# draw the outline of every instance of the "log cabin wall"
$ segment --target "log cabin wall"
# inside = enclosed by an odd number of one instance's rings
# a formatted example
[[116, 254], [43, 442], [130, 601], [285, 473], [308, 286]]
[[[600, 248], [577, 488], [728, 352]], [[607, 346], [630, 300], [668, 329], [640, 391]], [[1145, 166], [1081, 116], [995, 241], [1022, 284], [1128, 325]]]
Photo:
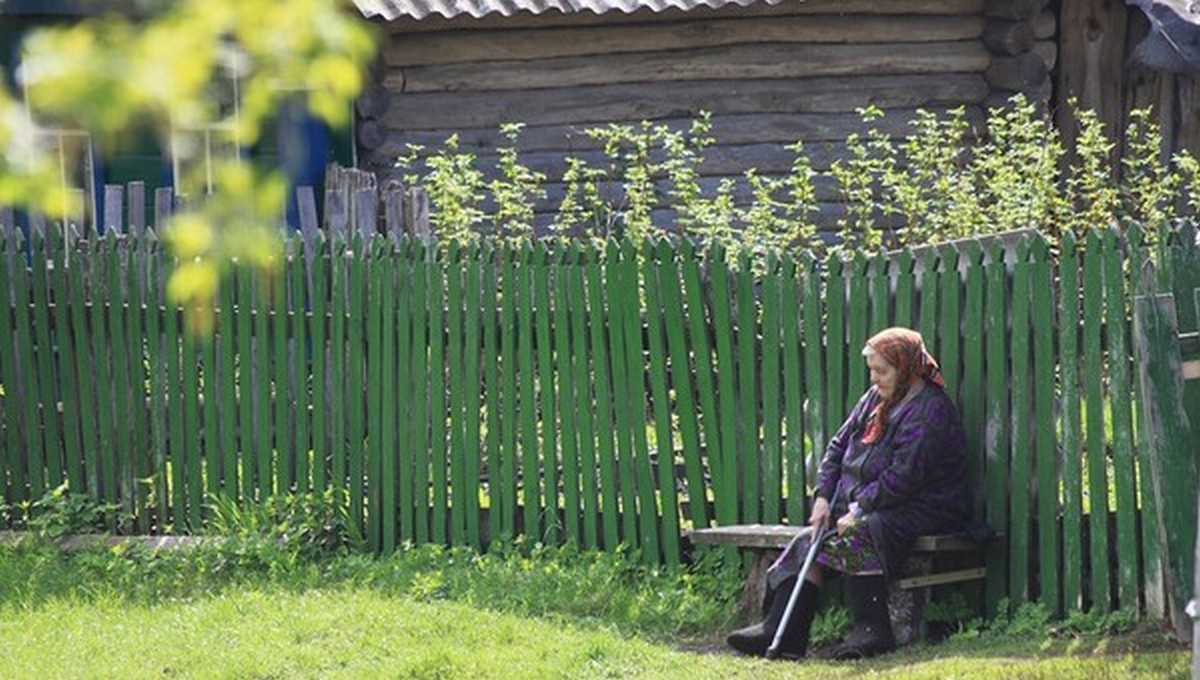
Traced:
[[[461, 147], [478, 153], [481, 168], [493, 167], [502, 122], [526, 123], [519, 146], [523, 162], [549, 176], [548, 198], [538, 210], [552, 212], [565, 192], [561, 180], [567, 154], [596, 164], [602, 157], [599, 145], [581, 132], [589, 126], [650, 120], [683, 127], [702, 111], [711, 111], [715, 141], [701, 170], [703, 186], [714, 188], [721, 177], [739, 177], [751, 166], [763, 174], [784, 173], [794, 160], [784, 146], [802, 139], [818, 172], [846, 153], [846, 136], [864, 128], [856, 109], [873, 104], [889, 112], [881, 127], [900, 136], [917, 108], [942, 109], [966, 104], [973, 119], [982, 119], [984, 108], [1022, 90], [1043, 101], [1050, 98], [1056, 17], [1045, 10], [1046, 0], [890, 0], [784, 0], [779, 5], [756, 4], [709, 9], [534, 15], [400, 19], [381, 24], [387, 36], [372, 87], [359, 101], [358, 138], [360, 165], [386, 178], [399, 176], [393, 162], [412, 143], [436, 148], [452, 133], [458, 133]], [[831, 230], [845, 210], [829, 177], [817, 182], [820, 227]], [[739, 202], [750, 200], [744, 181], [735, 195]]]

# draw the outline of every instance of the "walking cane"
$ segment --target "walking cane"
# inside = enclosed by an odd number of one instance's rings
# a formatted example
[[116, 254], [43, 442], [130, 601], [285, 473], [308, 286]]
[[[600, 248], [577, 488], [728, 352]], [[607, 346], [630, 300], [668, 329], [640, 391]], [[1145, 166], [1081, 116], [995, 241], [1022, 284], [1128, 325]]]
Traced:
[[[773, 639], [765, 654], [766, 659], [775, 659], [779, 657], [779, 652], [786, 629], [790, 622], [791, 617], [808, 572], [825, 538], [830, 534], [832, 530], [823, 525], [817, 531], [813, 538], [780, 622], [776, 629]], [[830, 504], [830, 517], [838, 501], [840, 494], [840, 487], [836, 489]]]

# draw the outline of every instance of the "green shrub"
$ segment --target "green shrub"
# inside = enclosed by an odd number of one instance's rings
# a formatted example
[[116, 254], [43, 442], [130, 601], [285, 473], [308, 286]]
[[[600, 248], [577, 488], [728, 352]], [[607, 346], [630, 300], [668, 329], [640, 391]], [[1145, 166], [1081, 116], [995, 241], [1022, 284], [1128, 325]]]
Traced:
[[[872, 106], [860, 110], [865, 130], [846, 139], [847, 156], [835, 161], [827, 173], [847, 209], [837, 223], [840, 251], [869, 253], [900, 244], [922, 244], [1024, 228], [1039, 229], [1053, 241], [1068, 230], [1079, 237], [1092, 227], [1138, 221], [1154, 226], [1182, 212], [1200, 210], [1200, 163], [1186, 151], [1169, 160], [1160, 157], [1162, 134], [1148, 109], [1134, 111], [1124, 132], [1127, 149], [1114, 168], [1114, 140], [1095, 112], [1074, 108], [1074, 150], [1068, 157], [1062, 134], [1037, 106], [1018, 94], [1005, 106], [991, 108], [978, 127], [962, 107], [943, 112], [919, 110], [908, 124], [908, 134], [894, 137], [878, 129], [885, 112]], [[707, 151], [716, 143], [709, 114], [703, 113], [684, 130], [653, 122], [592, 127], [584, 132], [602, 145], [604, 161], [594, 165], [573, 157], [565, 157], [565, 196], [554, 211], [550, 229], [554, 239], [599, 241], [624, 236], [640, 245], [645, 238], [668, 233], [653, 218], [656, 208], [675, 210], [677, 231], [694, 239], [702, 251], [720, 244], [733, 264], [746, 252], [759, 268], [770, 254], [807, 252], [819, 256], [826, 250], [811, 216], [817, 207], [815, 184], [820, 177], [800, 142], [785, 147], [796, 156], [788, 173], [772, 176], [750, 167], [742, 176], [702, 184], [699, 172]], [[425, 184], [432, 199], [431, 223], [443, 242], [471, 243], [481, 238], [523, 243], [532, 236], [535, 207], [545, 199], [544, 176], [522, 165], [517, 152], [520, 124], [501, 126], [508, 143], [498, 150], [497, 179], [486, 183], [473, 155], [460, 150], [455, 135], [431, 154], [416, 146], [399, 161], [409, 182]], [[899, 219], [899, 229], [888, 238], [879, 221]], [[740, 189], [748, 196], [741, 204], [733, 198]]]

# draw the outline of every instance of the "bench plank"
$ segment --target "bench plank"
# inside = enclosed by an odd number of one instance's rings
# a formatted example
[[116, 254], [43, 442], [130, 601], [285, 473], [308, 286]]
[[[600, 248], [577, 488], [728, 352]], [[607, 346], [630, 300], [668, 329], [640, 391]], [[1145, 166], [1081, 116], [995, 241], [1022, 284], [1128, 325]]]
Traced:
[[[781, 549], [787, 546], [794, 537], [803, 531], [811, 531], [808, 526], [747, 524], [725, 526], [692, 530], [689, 535], [694, 544], [711, 545], [722, 545], [755, 549], [775, 548]], [[980, 550], [982, 546], [954, 535], [927, 535], [917, 537], [913, 548], [913, 552], [970, 552]]]

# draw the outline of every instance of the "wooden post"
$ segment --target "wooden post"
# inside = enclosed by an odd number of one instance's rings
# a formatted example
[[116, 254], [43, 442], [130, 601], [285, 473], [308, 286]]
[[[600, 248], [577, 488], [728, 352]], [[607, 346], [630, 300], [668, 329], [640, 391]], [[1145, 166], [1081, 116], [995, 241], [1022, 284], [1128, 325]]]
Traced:
[[135, 181], [127, 184], [126, 193], [128, 208], [128, 233], [140, 237], [145, 231], [145, 183], [141, 181]]
[[124, 221], [124, 188], [120, 185], [106, 185], [104, 191], [104, 212], [103, 223], [105, 233], [111, 231], [117, 234], [125, 234]]
[[11, 207], [7, 206], [0, 206], [0, 240], [15, 228], [14, 217], [14, 213]]
[[1136, 297], [1134, 309], [1134, 342], [1142, 396], [1142, 418], [1150, 447], [1147, 453], [1155, 499], [1157, 536], [1163, 561], [1169, 618], [1179, 640], [1192, 638], [1192, 622], [1185, 610], [1194, 586], [1192, 561], [1196, 545], [1197, 499], [1197, 470], [1188, 415], [1183, 406], [1182, 364], [1178, 342], [1178, 326], [1173, 294]]
[[406, 227], [408, 232], [419, 239], [427, 246], [433, 241], [433, 236], [430, 223], [429, 196], [423, 187], [411, 187], [409, 191], [408, 200], [406, 204]]
[[376, 192], [373, 188], [364, 188], [354, 191], [354, 213], [355, 221], [354, 228], [363, 236], [364, 242], [368, 241], [377, 233], [378, 199]]
[[174, 211], [174, 199], [173, 190], [169, 187], [156, 189], [155, 194], [155, 211], [154, 228], [156, 233], [161, 236], [166, 225]]
[[395, 242], [399, 242], [400, 238], [406, 233], [405, 225], [403, 216], [404, 212], [403, 200], [405, 191], [403, 185], [399, 182], [393, 180], [388, 182], [383, 191], [385, 226], [386, 235]]

